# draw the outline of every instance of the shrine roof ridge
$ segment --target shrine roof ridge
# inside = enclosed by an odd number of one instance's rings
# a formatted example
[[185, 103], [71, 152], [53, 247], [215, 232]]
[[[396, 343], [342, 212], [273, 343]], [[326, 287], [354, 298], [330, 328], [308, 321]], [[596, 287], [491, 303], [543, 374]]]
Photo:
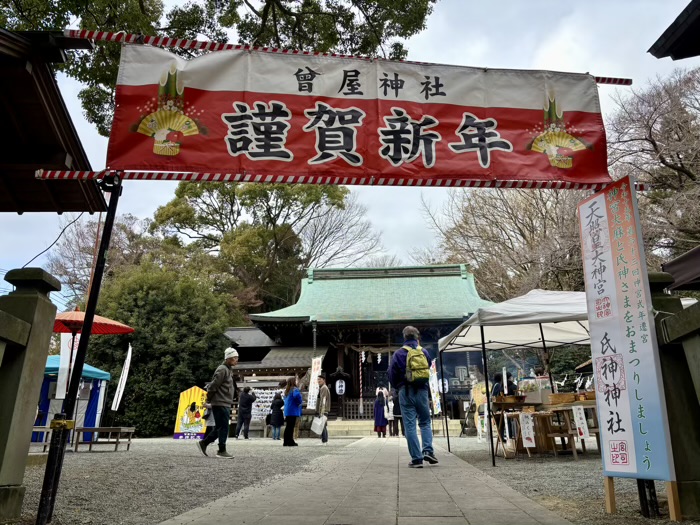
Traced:
[[476, 288], [473, 275], [465, 264], [378, 268], [327, 269], [309, 269], [306, 277], [302, 279], [301, 294], [296, 304], [271, 312], [250, 315], [250, 319], [256, 324], [301, 323], [333, 324], [342, 323], [382, 323], [420, 321], [461, 321], [479, 308], [493, 303], [480, 298]]

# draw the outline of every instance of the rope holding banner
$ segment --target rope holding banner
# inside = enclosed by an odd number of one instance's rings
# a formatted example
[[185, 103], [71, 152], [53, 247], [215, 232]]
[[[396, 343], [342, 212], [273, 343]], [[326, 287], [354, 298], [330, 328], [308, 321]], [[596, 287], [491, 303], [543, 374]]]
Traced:
[[[285, 184], [361, 185], [439, 187], [457, 187], [535, 189], [601, 190], [607, 185], [599, 183], [578, 183], [561, 181], [469, 180], [440, 178], [408, 179], [393, 177], [382, 178], [377, 180], [373, 177], [350, 177], [315, 175], [265, 175], [218, 173], [137, 171], [122, 171], [122, 180], [155, 180], [209, 182], [247, 182]], [[37, 179], [52, 180], [98, 180], [110, 174], [113, 170], [91, 171], [60, 171], [39, 169], [34, 172]], [[643, 183], [636, 183], [637, 192], [650, 190], [650, 185]]]
[[[293, 50], [250, 45], [234, 44], [166, 37], [146, 36], [142, 34], [129, 34], [124, 31], [114, 32], [66, 29], [64, 33], [66, 37], [100, 41], [119, 42], [133, 44], [145, 44], [160, 47], [171, 47], [204, 51], [243, 50], [248, 50], [295, 55], [320, 56], [365, 60], [369, 61], [380, 60], [388, 60], [376, 57], [367, 57], [324, 52]], [[594, 76], [597, 84], [628, 86], [632, 85], [632, 79], [611, 77]], [[413, 61], [400, 61], [404, 63], [422, 64], [425, 62]]]

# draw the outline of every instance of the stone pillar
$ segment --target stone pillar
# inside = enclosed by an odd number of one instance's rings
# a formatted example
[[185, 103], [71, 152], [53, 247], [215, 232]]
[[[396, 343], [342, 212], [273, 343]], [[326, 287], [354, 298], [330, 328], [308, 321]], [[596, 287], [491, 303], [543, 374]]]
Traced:
[[22, 485], [34, 420], [45, 368], [57, 307], [49, 301], [49, 291], [60, 291], [60, 283], [52, 276], [40, 268], [27, 268], [8, 271], [4, 279], [15, 286], [16, 290], [5, 296], [0, 297], [0, 341], [0, 348], [4, 346], [4, 352], [0, 350], [0, 524], [19, 519], [25, 489]]
[[[700, 322], [689, 320], [685, 323], [687, 336], [681, 338], [673, 336], [669, 337], [667, 325], [671, 322], [675, 325], [691, 312], [684, 312], [679, 296], [665, 295], [664, 291], [674, 280], [668, 273], [650, 273], [649, 277], [653, 307], [658, 313], [656, 319], [657, 338], [659, 342], [659, 352], [674, 463], [676, 473], [678, 492], [683, 519], [700, 519], [700, 428], [700, 405], [693, 381], [693, 367], [697, 368], [699, 361], [688, 360], [687, 350], [684, 346], [692, 343], [700, 332]], [[695, 351], [700, 352], [699, 346]]]

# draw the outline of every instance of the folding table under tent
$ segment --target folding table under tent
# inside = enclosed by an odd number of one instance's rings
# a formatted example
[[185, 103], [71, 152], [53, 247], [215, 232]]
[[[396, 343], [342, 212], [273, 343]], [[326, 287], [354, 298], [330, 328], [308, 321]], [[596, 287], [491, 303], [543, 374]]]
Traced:
[[[546, 354], [549, 348], [572, 344], [590, 345], [586, 297], [584, 292], [550, 291], [535, 289], [524, 295], [490, 306], [478, 309], [473, 315], [452, 332], [439, 340], [439, 353], [441, 372], [443, 376], [442, 353], [448, 352], [481, 351], [482, 355], [486, 385], [487, 407], [491, 406], [486, 350], [503, 350], [529, 348], [543, 348]], [[495, 465], [495, 454], [493, 444], [493, 428], [489, 417], [489, 435], [493, 467]], [[451, 450], [448, 430], [447, 434], [448, 450]]]

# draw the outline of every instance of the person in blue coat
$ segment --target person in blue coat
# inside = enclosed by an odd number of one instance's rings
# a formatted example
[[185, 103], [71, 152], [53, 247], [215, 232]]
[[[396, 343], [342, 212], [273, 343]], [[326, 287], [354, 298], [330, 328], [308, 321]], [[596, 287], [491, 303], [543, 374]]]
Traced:
[[301, 393], [297, 387], [295, 377], [288, 377], [284, 393], [284, 404], [285, 426], [283, 441], [283, 446], [299, 446], [294, 440], [294, 434], [297, 418], [302, 415], [302, 405], [303, 401]]

